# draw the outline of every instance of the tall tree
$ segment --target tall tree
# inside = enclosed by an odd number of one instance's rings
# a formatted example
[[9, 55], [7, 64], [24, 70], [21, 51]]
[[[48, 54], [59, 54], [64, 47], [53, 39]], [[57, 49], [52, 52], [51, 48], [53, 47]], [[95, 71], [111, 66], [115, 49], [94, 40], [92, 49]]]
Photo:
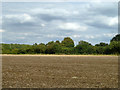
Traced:
[[53, 41], [49, 42], [46, 44], [46, 52], [47, 54], [51, 54], [60, 53], [61, 49], [61, 48], [60, 44], [56, 43]]
[[74, 41], [69, 37], [68, 37], [64, 38], [64, 39], [61, 43], [62, 46], [69, 47], [74, 47]]
[[89, 43], [85, 41], [80, 41], [79, 44], [74, 48], [76, 48], [76, 52], [80, 54], [90, 54], [94, 52], [93, 46]]
[[120, 34], [117, 34], [116, 36], [112, 38], [110, 42], [115, 41], [120, 41]]
[[114, 41], [110, 42], [110, 49], [112, 54], [120, 54], [120, 41]]
[[96, 44], [95, 46], [107, 46], [109, 44], [101, 42], [100, 44]]

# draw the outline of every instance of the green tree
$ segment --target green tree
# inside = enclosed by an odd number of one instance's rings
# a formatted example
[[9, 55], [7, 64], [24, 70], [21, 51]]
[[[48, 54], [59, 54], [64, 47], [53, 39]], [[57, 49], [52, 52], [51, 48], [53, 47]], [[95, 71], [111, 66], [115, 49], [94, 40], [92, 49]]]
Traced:
[[51, 54], [60, 53], [61, 49], [61, 48], [60, 44], [56, 43], [53, 41], [49, 42], [46, 44], [46, 52], [47, 54]]
[[26, 49], [26, 53], [29, 54], [34, 54], [34, 50], [31, 46], [31, 48]]
[[120, 34], [117, 34], [116, 36], [112, 38], [110, 42], [115, 41], [120, 41]]
[[108, 51], [109, 47], [107, 43], [106, 43], [100, 42], [102, 43], [96, 44], [94, 48], [95, 48], [96, 54], [108, 54], [107, 50], [108, 52], [109, 50]]
[[104, 47], [104, 54], [112, 54], [112, 49], [111, 51], [110, 45], [108, 45]]
[[60, 44], [60, 41], [57, 40], [55, 43]]
[[70, 47], [62, 47], [61, 52], [63, 54], [75, 54], [74, 47], [68, 48]]
[[10, 53], [14, 54], [17, 54], [19, 50], [20, 49], [15, 49], [17, 48], [11, 50], [13, 51]]
[[68, 37], [64, 38], [64, 39], [61, 43], [62, 46], [67, 47], [74, 47], [74, 41], [69, 37]]
[[26, 54], [26, 50], [24, 49], [19, 49], [17, 52], [17, 54]]
[[95, 46], [107, 46], [109, 44], [101, 42], [100, 44], [96, 44]]
[[94, 53], [94, 51], [93, 46], [89, 43], [85, 41], [80, 41], [79, 43], [75, 48], [77, 53], [82, 54], [90, 54]]
[[46, 45], [44, 43], [40, 43], [39, 46], [40, 53], [45, 53], [46, 49]]
[[102, 46], [96, 46], [94, 47], [95, 49], [96, 54], [104, 54], [104, 49], [106, 49]]
[[110, 42], [110, 49], [112, 54], [120, 54], [120, 41], [114, 41]]

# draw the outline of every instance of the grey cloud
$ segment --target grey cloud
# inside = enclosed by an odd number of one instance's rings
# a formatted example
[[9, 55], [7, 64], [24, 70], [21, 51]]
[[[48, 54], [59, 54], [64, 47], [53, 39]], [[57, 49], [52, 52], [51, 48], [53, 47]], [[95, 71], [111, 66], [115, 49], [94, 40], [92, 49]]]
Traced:
[[117, 2], [113, 2], [109, 3], [110, 2], [106, 2], [102, 3], [104, 2], [99, 3], [93, 2], [95, 3], [91, 3], [89, 9], [88, 7], [88, 11], [92, 12], [94, 15], [99, 14], [99, 15], [103, 15], [107, 16], [112, 17], [116, 16], [118, 13], [118, 6]]
[[116, 30], [117, 30], [117, 25], [115, 26], [109, 26], [103, 23], [98, 21], [99, 22], [96, 21], [92, 23], [86, 23], [89, 25], [93, 27], [99, 28], [100, 29], [104, 29], [109, 30], [107, 29], [111, 30], [109, 29], [114, 30], [112, 29]]
[[38, 16], [36, 17], [43, 20], [47, 22], [49, 21], [56, 20], [65, 20], [65, 18], [60, 16], [56, 16], [47, 14], [39, 14], [35, 16]]
[[[32, 20], [25, 19], [29, 21], [23, 22], [21, 24], [21, 18], [18, 19], [18, 17], [9, 19], [7, 18], [3, 18], [3, 29], [7, 30], [5, 31], [3, 35], [3, 41], [6, 43], [28, 43], [32, 44], [36, 42], [39, 43], [41, 42], [46, 43], [49, 41], [54, 40], [63, 40], [64, 37], [69, 36], [76, 42], [80, 41], [81, 40], [87, 40], [93, 44], [94, 44], [101, 41], [109, 42], [109, 40], [113, 37], [103, 36], [102, 35], [104, 33], [116, 33], [117, 31], [117, 24], [109, 26], [107, 23], [105, 23], [107, 19], [118, 16], [117, 15], [117, 10], [116, 12], [117, 4], [116, 2], [115, 4], [109, 3], [104, 3], [96, 4], [93, 2], [92, 4], [88, 2], [86, 3], [82, 3], [78, 2], [80, 3], [55, 3], [57, 4], [51, 3], [52, 4], [47, 3], [41, 4], [43, 3], [11, 3], [3, 4], [3, 16], [8, 15], [21, 15], [25, 13], [26, 14], [30, 16], [31, 16]], [[64, 23], [76, 23], [80, 25], [85, 25], [88, 29], [88, 30], [83, 32], [74, 30], [67, 30], [58, 28], [58, 25], [60, 25]], [[40, 11], [37, 13], [32, 12], [33, 9], [33, 12], [36, 8], [41, 9], [43, 10], [41, 11]], [[100, 35], [102, 36], [100, 37], [92, 38], [93, 35], [95, 37], [95, 35]], [[104, 20], [101, 18], [98, 16], [105, 17]], [[72, 35], [77, 35], [81, 37], [74, 36]], [[51, 12], [49, 10], [50, 8]], [[86, 36], [87, 34], [88, 36], [88, 37]], [[10, 33], [13, 32], [15, 33]], [[17, 39], [15, 38], [18, 37]]]

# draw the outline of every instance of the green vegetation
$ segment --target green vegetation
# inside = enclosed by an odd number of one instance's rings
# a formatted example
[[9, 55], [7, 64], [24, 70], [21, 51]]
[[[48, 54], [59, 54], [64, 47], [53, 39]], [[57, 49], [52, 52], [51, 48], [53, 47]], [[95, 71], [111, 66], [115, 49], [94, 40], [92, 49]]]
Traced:
[[74, 41], [69, 37], [64, 38], [64, 40], [60, 42], [60, 41], [57, 40], [56, 42], [52, 41], [51, 41], [46, 44], [42, 43], [38, 44], [36, 43], [32, 45], [18, 44], [2, 44], [2, 54], [120, 54], [120, 34], [117, 35], [110, 40], [110, 44], [104, 43], [102, 42], [93, 46], [93, 45], [88, 42], [84, 41], [79, 41], [79, 44], [75, 46], [74, 43]]

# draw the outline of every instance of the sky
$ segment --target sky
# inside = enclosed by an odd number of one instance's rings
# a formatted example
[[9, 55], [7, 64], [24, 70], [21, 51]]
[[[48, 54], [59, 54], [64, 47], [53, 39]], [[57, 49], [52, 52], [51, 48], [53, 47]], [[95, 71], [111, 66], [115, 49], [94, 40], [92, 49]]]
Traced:
[[2, 31], [2, 42], [5, 43], [18, 43], [23, 44], [46, 43], [50, 41], [54, 41], [58, 40], [61, 41], [66, 37], [71, 37], [74, 41], [75, 45], [77, 45], [79, 41], [83, 40], [89, 42], [94, 45], [101, 42], [109, 43], [112, 38], [118, 33], [118, 3], [116, 2], [66, 2], [3, 2], [2, 5], [2, 29], [0, 29], [0, 34]]

